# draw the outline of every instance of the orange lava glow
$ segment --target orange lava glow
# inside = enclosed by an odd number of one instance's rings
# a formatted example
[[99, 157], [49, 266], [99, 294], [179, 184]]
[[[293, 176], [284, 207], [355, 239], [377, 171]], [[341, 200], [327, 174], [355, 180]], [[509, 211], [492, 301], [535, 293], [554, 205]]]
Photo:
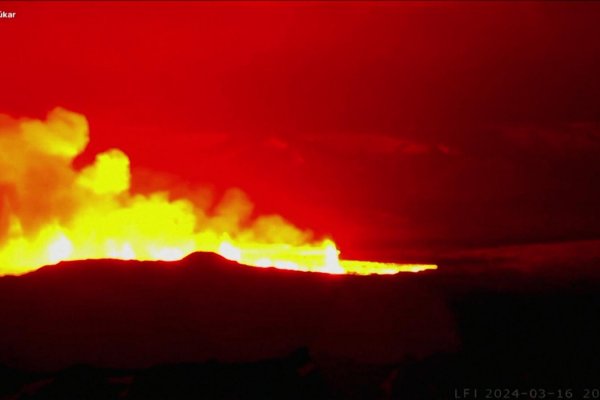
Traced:
[[195, 251], [215, 252], [226, 258], [246, 265], [338, 274], [393, 274], [403, 271], [417, 272], [428, 269], [436, 269], [436, 265], [419, 265], [340, 260], [338, 250], [333, 240], [315, 238], [311, 232], [299, 229], [278, 215], [252, 216], [252, 205], [242, 191], [230, 189], [217, 204], [207, 208], [201, 198], [175, 198], [167, 191], [136, 195], [130, 191], [131, 174], [128, 156], [116, 148], [99, 154], [93, 163], [81, 169], [72, 167], [73, 159], [84, 150], [89, 140], [87, 120], [81, 115], [58, 108], [49, 113], [47, 120], [16, 119], [0, 114], [0, 250], [0, 275], [25, 273], [45, 265], [71, 260], [105, 258], [147, 260], [178, 260]]

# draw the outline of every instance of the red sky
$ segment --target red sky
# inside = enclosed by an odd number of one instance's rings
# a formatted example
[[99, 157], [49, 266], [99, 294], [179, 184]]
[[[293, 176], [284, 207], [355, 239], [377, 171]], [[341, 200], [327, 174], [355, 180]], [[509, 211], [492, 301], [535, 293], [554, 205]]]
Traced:
[[600, 162], [600, 3], [499, 3], [393, 3], [311, 3], [100, 2], [2, 2], [0, 10], [17, 12], [16, 19], [0, 19], [0, 113], [41, 118], [56, 105], [87, 115], [91, 129], [91, 144], [86, 156], [110, 147], [121, 148], [129, 155], [138, 178], [147, 170], [163, 171], [191, 184], [211, 184], [220, 190], [233, 185], [243, 188], [261, 211], [281, 213], [300, 226], [333, 235], [345, 254], [365, 254], [402, 259], [406, 254], [475, 247], [600, 239]]

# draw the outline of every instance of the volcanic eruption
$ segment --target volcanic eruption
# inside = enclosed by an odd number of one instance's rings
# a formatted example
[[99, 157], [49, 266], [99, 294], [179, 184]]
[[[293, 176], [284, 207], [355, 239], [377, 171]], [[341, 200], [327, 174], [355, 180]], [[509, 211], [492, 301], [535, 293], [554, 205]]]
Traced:
[[[600, 3], [586, 2], [288, 2], [7, 2], [0, 8], [16, 18], [0, 18], [0, 312], [0, 400], [379, 399], [444, 399], [491, 395], [594, 397], [600, 370], [600, 162], [600, 40]], [[401, 263], [431, 261], [440, 266]]]
[[279, 215], [253, 215], [253, 206], [242, 190], [234, 188], [227, 191], [217, 204], [207, 206], [204, 198], [179, 198], [168, 190], [146, 193], [132, 193], [130, 163], [126, 154], [117, 148], [98, 153], [93, 163], [78, 169], [73, 166], [74, 159], [83, 152], [89, 141], [88, 123], [84, 116], [61, 108], [54, 108], [44, 120], [0, 116], [0, 148], [11, 149], [0, 154], [0, 275], [25, 273], [42, 266], [68, 260], [97, 259], [178, 260], [195, 251], [217, 253], [226, 258], [246, 265], [338, 274], [394, 274], [401, 271], [417, 272], [428, 269], [436, 269], [436, 265], [383, 263], [340, 259], [338, 250], [332, 238], [315, 236], [312, 231], [300, 229]]

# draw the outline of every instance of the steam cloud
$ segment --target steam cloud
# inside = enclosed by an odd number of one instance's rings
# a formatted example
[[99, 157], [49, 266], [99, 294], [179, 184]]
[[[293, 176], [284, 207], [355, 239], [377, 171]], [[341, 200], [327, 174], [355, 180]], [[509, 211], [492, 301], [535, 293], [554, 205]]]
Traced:
[[0, 274], [24, 272], [60, 260], [110, 257], [145, 259], [178, 259], [193, 251], [217, 251], [222, 241], [230, 239], [236, 242], [283, 243], [290, 245], [308, 244], [313, 240], [311, 232], [298, 229], [280, 216], [271, 215], [252, 218], [253, 205], [242, 191], [235, 189], [228, 190], [217, 205], [206, 205], [205, 199], [174, 199], [168, 191], [145, 194], [133, 194], [130, 189], [131, 178], [129, 160], [121, 150], [114, 149], [98, 154], [93, 164], [78, 170], [73, 167], [73, 161], [87, 146], [89, 139], [88, 124], [84, 116], [57, 107], [48, 114], [46, 121], [31, 119], [17, 119], [0, 114]]

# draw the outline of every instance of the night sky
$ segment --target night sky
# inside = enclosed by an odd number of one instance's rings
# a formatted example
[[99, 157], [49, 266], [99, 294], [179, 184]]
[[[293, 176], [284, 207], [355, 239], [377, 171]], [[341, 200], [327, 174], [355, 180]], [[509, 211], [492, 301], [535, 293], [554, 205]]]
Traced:
[[40, 118], [57, 105], [84, 114], [90, 122], [91, 144], [79, 162], [82, 166], [99, 151], [117, 146], [131, 156], [135, 186], [149, 186], [149, 171], [156, 171], [167, 185], [208, 185], [220, 192], [233, 185], [242, 188], [255, 203], [257, 212], [278, 212], [301, 227], [332, 235], [345, 255], [383, 259], [424, 258], [448, 252], [490, 247], [600, 240], [600, 39], [600, 3], [499, 3], [373, 3], [212, 3], [108, 2], [20, 3], [2, 2], [0, 10], [18, 12], [15, 19], [0, 19], [0, 113]]

